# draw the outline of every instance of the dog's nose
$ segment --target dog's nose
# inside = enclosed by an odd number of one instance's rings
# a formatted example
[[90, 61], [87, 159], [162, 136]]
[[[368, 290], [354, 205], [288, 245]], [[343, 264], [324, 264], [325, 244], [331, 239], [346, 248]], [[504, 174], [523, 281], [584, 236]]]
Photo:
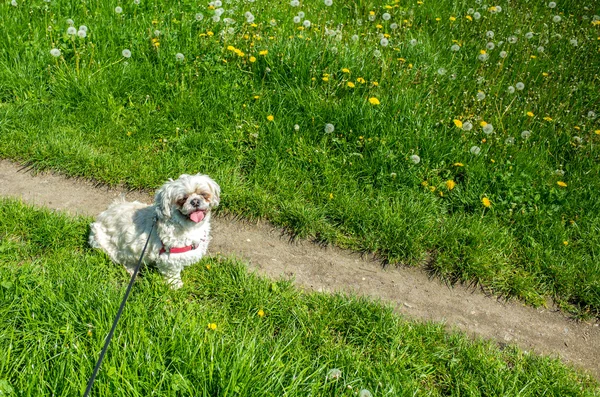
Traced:
[[192, 199], [190, 203], [191, 203], [191, 205], [195, 207], [199, 207], [201, 203], [199, 198], [195, 198], [193, 199]]

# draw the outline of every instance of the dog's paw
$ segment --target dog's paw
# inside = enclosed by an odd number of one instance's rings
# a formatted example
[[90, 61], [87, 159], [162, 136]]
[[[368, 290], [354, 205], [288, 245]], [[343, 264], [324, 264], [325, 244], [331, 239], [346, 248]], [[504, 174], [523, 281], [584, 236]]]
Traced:
[[172, 279], [168, 279], [167, 281], [171, 289], [175, 290], [180, 289], [183, 285], [183, 283], [181, 279], [179, 278], [170, 278]]

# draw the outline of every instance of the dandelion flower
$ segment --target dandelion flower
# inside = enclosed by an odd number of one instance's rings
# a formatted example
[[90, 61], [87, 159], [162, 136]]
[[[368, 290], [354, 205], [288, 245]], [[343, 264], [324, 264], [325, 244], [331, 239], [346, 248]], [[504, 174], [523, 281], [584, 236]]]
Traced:
[[556, 2], [552, 2], [554, 1], [548, 3], [548, 7], [552, 9], [556, 7]]
[[77, 35], [81, 38], [85, 38], [87, 36], [87, 32], [83, 30], [78, 30]]
[[327, 123], [324, 128], [324, 131], [327, 133], [333, 133], [335, 129], [333, 124]]
[[61, 51], [57, 48], [54, 48], [50, 50], [50, 54], [54, 57], [59, 57], [61, 55]]
[[300, 127], [298, 124], [295, 124], [293, 128], [294, 128], [295, 131], [299, 131]]
[[499, 54], [500, 57], [504, 59], [505, 58], [507, 57], [507, 52], [505, 51], [501, 51]]
[[311, 24], [310, 20], [304, 20], [303, 22], [303, 26], [308, 29], [309, 27], [310, 29]]
[[415, 46], [417, 44], [417, 40], [415, 39], [411, 39], [409, 43], [411, 44], [409, 45]]
[[558, 186], [563, 187], [567, 187], [567, 184], [566, 183], [562, 181], [558, 181], [557, 184]]
[[128, 49], [124, 49], [122, 52], [122, 56], [125, 58], [130, 58], [131, 56], [131, 51]]
[[493, 130], [493, 125], [491, 123], [487, 123], [483, 128], [483, 132], [488, 135], [492, 133], [494, 129]]
[[341, 370], [337, 369], [338, 368], [334, 368], [330, 370], [329, 370], [327, 374], [327, 379], [331, 379], [336, 380], [341, 378], [342, 374]]
[[116, 12], [114, 13], [121, 14], [123, 11], [122, 7], [118, 6], [117, 7], [116, 6], [114, 10]]
[[266, 56], [268, 54], [268, 50], [261, 50], [263, 51], [259, 51], [259, 55], [264, 56]]
[[523, 139], [527, 139], [531, 136], [531, 132], [527, 130], [523, 130], [525, 131], [522, 131], [521, 136]]
[[379, 105], [380, 103], [380, 101], [375, 97], [370, 97], [368, 100], [370, 104], [376, 106], [374, 105]]
[[519, 90], [523, 90], [525, 86], [524, 83], [520, 82], [519, 81], [516, 85], [516, 89]]
[[385, 37], [380, 40], [380, 45], [384, 47], [388, 46], [389, 42], [389, 40]]
[[263, 317], [265, 316], [265, 312], [261, 309], [259, 309], [257, 313], [257, 314], [259, 317]]
[[461, 128], [463, 128], [463, 124], [461, 120], [455, 119], [453, 121], [456, 127]]
[[196, 13], [195, 15], [195, 19], [196, 21], [200, 21], [204, 19], [204, 15], [201, 13]]
[[479, 20], [481, 18], [481, 14], [478, 12], [474, 12], [473, 15], [473, 17], [475, 20]]
[[383, 14], [382, 17], [383, 20], [387, 21], [391, 19], [391, 15], [390, 14], [386, 12], [386, 13]]
[[481, 151], [481, 148], [477, 146], [472, 146], [470, 149], [470, 153], [474, 155], [479, 155]]
[[481, 200], [482, 204], [487, 208], [491, 207], [491, 202], [487, 197], [483, 197]]
[[479, 90], [476, 96], [476, 97], [478, 101], [482, 101], [486, 96], [484, 92], [480, 91]]
[[331, 6], [333, 3], [333, 1], [331, 0], [324, 0], [324, 4], [327, 6]]
[[77, 34], [77, 29], [75, 27], [71, 26], [67, 29], [67, 34], [69, 35], [73, 35]]
[[249, 61], [252, 63], [256, 62], [256, 57], [252, 56], [250, 56]]
[[456, 183], [452, 180], [447, 180], [445, 184], [448, 190], [453, 190], [456, 185]]
[[411, 154], [410, 159], [414, 164], [416, 164], [420, 163], [421, 160], [419, 156], [417, 155], [412, 155]]
[[557, 23], [561, 22], [562, 19], [560, 15], [555, 15], [553, 18], [553, 22]]
[[513, 94], [515, 91], [515, 87], [511, 86], [509, 86], [507, 90], [510, 94]]
[[454, 44], [451, 46], [451, 50], [454, 52], [458, 52], [460, 50], [460, 46], [458, 44]]
[[185, 57], [184, 54], [180, 53], [177, 53], [175, 56], [177, 61], [183, 61]]
[[347, 86], [350, 88], [354, 88], [355, 86], [356, 85], [352, 82], [347, 82]]
[[215, 323], [209, 323], [208, 326], [209, 329], [212, 330], [216, 330], [217, 328], [217, 324]]
[[472, 123], [467, 121], [468, 122], [463, 123], [462, 128], [463, 130], [468, 132], [468, 131], [472, 130], [473, 126]]

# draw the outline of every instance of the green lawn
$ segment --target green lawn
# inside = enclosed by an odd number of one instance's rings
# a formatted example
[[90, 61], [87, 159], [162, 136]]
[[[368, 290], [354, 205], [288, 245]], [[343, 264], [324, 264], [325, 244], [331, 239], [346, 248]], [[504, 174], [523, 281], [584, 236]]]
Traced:
[[[396, 316], [390, 308], [357, 297], [300, 292], [288, 282], [263, 279], [249, 273], [244, 265], [223, 257], [207, 258], [183, 272], [185, 287], [170, 291], [157, 271], [145, 268], [133, 290], [91, 394], [95, 396], [218, 396], [445, 396], [599, 396], [598, 384], [555, 360], [536, 356], [508, 346], [501, 350], [491, 342], [472, 341], [457, 333], [448, 334], [442, 325], [411, 322]], [[0, 373], [0, 396], [74, 396], [83, 392], [127, 284], [127, 273], [103, 254], [86, 246], [89, 219], [68, 217], [5, 200], [0, 202]]]
[[[218, 8], [194, 1], [86, 2], [16, 0], [16, 7], [5, 1], [0, 6], [4, 29], [0, 30], [0, 155], [112, 185], [122, 183], [134, 188], [157, 188], [166, 178], [194, 172], [209, 173], [223, 188], [222, 210], [249, 218], [265, 218], [299, 236], [375, 253], [392, 263], [423, 265], [445, 280], [477, 282], [490, 292], [538, 305], [553, 297], [567, 310], [582, 317], [600, 315], [600, 212], [599, 187], [600, 97], [598, 71], [600, 63], [600, 7], [594, 1], [558, 1], [554, 9], [545, 1], [498, 1], [499, 7], [484, 7], [476, 1], [334, 1], [330, 7], [320, 0], [305, 0], [296, 8], [288, 2], [225, 1], [219, 22], [212, 20]], [[76, 32], [87, 25], [86, 38], [67, 34], [70, 17]], [[293, 19], [300, 11], [305, 14], [298, 24]]]

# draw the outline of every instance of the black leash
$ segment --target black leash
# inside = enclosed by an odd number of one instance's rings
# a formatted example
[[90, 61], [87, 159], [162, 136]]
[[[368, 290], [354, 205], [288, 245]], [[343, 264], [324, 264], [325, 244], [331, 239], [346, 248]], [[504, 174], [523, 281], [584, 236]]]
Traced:
[[156, 222], [156, 218], [153, 222], [148, 238], [145, 244], [139, 260], [133, 273], [130, 281], [120, 306], [109, 333], [106, 338], [105, 343], [89, 381], [85, 392], [83, 396], [88, 397], [92, 387], [102, 362], [117, 325], [134, 282], [141, 265], [142, 259], [144, 255]]

